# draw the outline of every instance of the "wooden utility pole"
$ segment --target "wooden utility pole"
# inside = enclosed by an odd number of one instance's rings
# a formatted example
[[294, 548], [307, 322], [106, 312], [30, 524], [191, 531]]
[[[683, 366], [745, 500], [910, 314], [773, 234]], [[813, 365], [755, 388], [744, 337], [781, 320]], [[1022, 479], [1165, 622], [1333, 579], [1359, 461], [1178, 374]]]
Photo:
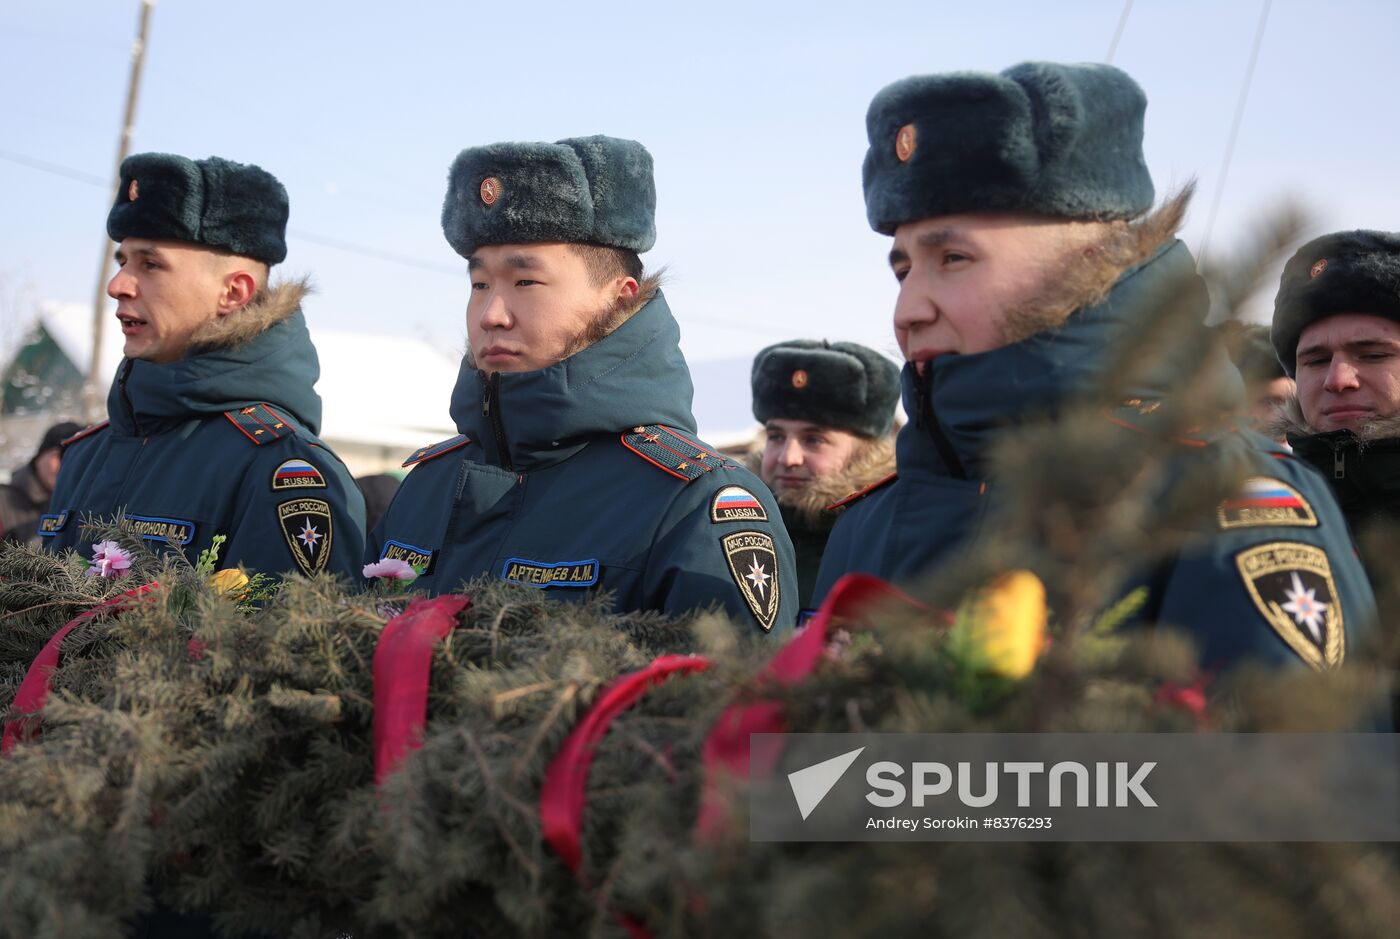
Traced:
[[[102, 375], [100, 363], [103, 331], [106, 325], [106, 288], [113, 256], [109, 243], [104, 239], [95, 297], [92, 336], [92, 350], [84, 396], [85, 416], [90, 422], [100, 418], [107, 376]], [[136, 107], [151, 15], [156, 0], [142, 0], [138, 34], [132, 50], [132, 64], [112, 191], [113, 199], [120, 180], [120, 166], [129, 153], [134, 130]]]

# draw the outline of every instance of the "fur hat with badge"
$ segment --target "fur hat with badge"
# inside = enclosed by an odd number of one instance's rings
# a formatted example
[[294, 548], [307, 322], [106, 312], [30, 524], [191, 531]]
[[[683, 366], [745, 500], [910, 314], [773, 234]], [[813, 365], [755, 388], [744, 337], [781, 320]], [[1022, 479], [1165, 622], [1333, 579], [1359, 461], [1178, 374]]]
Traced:
[[867, 115], [868, 151], [864, 161], [863, 180], [868, 219], [875, 231], [891, 235], [900, 224], [927, 218], [966, 213], [1013, 212], [1080, 220], [1130, 219], [1150, 209], [1155, 191], [1141, 150], [1146, 96], [1127, 74], [1109, 65], [1022, 63], [997, 74], [966, 72], [911, 77], [891, 84], [874, 96]]
[[869, 437], [882, 437], [892, 430], [895, 407], [900, 391], [898, 366], [874, 350], [855, 343], [808, 340], [794, 340], [769, 346], [758, 353], [753, 363], [751, 377], [754, 417], [762, 423], [771, 419], [808, 421], [813, 424], [847, 430]]
[[557, 142], [500, 143], [463, 150], [452, 163], [441, 219], [445, 237], [456, 252], [467, 258], [481, 245], [550, 242], [587, 243], [644, 253], [655, 244], [655, 194], [652, 157], [639, 142], [604, 136], [563, 139]]
[[1311, 324], [1335, 314], [1365, 314], [1400, 321], [1400, 234], [1380, 231], [1357, 230], [1324, 235], [1302, 246], [1285, 266], [1275, 304], [1271, 334], [1274, 351], [1291, 378], [1296, 375], [1296, 351], [1302, 332]]
[[255, 165], [238, 163], [217, 157], [195, 160], [174, 154], [144, 153], [130, 156], [121, 164], [119, 189], [106, 223], [109, 237], [117, 242], [133, 237], [186, 242], [231, 252], [272, 265], [282, 262], [286, 255], [285, 230], [290, 211], [287, 191], [274, 176]]

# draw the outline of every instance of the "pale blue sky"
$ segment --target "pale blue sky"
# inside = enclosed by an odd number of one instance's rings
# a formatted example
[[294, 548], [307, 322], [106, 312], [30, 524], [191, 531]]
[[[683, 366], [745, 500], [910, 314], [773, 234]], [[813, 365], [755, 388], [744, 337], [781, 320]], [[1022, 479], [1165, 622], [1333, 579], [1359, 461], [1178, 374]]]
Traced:
[[[448, 165], [460, 148], [509, 139], [544, 140], [594, 133], [633, 137], [649, 146], [657, 165], [659, 240], [647, 263], [671, 267], [670, 297], [692, 360], [745, 356], [782, 337], [815, 336], [862, 341], [893, 352], [890, 319], [895, 285], [884, 264], [888, 243], [865, 223], [860, 184], [865, 109], [876, 90], [905, 75], [960, 69], [996, 70], [1026, 59], [1103, 60], [1124, 2], [710, 3], [706, 4], [243, 2], [161, 1], [155, 9], [134, 148], [257, 162], [281, 178], [292, 195], [287, 273], [312, 273], [320, 291], [305, 308], [313, 324], [377, 332], [411, 332], [460, 348], [466, 292], [465, 267], [442, 238], [438, 221]], [[1211, 250], [1227, 250], [1274, 199], [1293, 193], [1317, 211], [1317, 232], [1345, 227], [1400, 228], [1400, 197], [1395, 188], [1400, 3], [1275, 0]], [[6, 223], [0, 233], [0, 286], [13, 298], [91, 302], [109, 190], [14, 162], [16, 158], [46, 161], [98, 179], [111, 178], [138, 0], [10, 4], [1, 26], [0, 182]], [[1146, 154], [1160, 194], [1194, 176], [1201, 187], [1185, 238], [1199, 247], [1261, 3], [1136, 0], [1115, 58], [1148, 92]], [[334, 238], [414, 260], [411, 266], [326, 246]]]

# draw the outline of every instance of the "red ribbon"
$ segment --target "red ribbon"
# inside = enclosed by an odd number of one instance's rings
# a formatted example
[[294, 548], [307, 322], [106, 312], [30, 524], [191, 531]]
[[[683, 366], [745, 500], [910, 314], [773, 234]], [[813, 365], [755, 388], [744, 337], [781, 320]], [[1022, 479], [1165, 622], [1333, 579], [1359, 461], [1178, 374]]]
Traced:
[[429, 677], [432, 657], [436, 644], [456, 627], [456, 615], [472, 603], [468, 596], [445, 595], [430, 599], [415, 599], [405, 611], [386, 624], [376, 645], [373, 663], [374, 706], [373, 735], [376, 785], [381, 784], [399, 765], [409, 752], [419, 748], [426, 720]]
[[[703, 744], [701, 757], [703, 776], [700, 806], [694, 834], [699, 843], [715, 840], [728, 830], [730, 818], [726, 796], [727, 781], [769, 777], [781, 756], [781, 747], [770, 746], [754, 753], [751, 763], [750, 734], [782, 733], [787, 730], [785, 711], [778, 701], [750, 699], [733, 703], [722, 713]], [[816, 669], [826, 650], [834, 619], [853, 617], [878, 600], [897, 600], [919, 609], [923, 606], [885, 581], [867, 574], [849, 574], [838, 580], [812, 620], [775, 655], [758, 678], [758, 691], [766, 687], [788, 687], [798, 684]]]
[[1206, 688], [1212, 677], [1207, 673], [1198, 676], [1195, 682], [1189, 685], [1182, 685], [1168, 681], [1161, 684], [1154, 695], [1154, 705], [1182, 709], [1194, 716], [1198, 729], [1208, 729], [1210, 724]]
[[37, 716], [46, 704], [53, 685], [53, 677], [59, 662], [60, 650], [63, 641], [74, 628], [107, 612], [120, 612], [129, 602], [158, 588], [158, 583], [148, 583], [101, 602], [68, 622], [53, 635], [32, 662], [18, 690], [11, 709], [25, 715], [5, 722], [0, 747], [0, 754], [8, 754], [20, 743], [32, 740], [39, 735], [39, 720]]
[[673, 674], [705, 671], [711, 664], [705, 657], [690, 655], [660, 656], [643, 669], [618, 678], [608, 686], [563, 743], [548, 767], [541, 788], [539, 814], [544, 839], [575, 875], [579, 875], [582, 863], [582, 825], [587, 801], [586, 786], [596, 746], [606, 734], [613, 721], [652, 688]]

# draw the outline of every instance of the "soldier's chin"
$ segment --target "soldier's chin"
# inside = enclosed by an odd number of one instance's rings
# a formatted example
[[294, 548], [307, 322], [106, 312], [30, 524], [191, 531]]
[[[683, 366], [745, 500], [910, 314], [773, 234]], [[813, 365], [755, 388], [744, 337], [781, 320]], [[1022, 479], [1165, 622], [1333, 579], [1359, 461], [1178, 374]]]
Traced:
[[1377, 419], [1373, 411], [1362, 409], [1344, 411], [1324, 415], [1320, 423], [1320, 429], [1324, 432], [1333, 432], [1343, 430], [1347, 430], [1359, 435], [1364, 433], [1369, 425]]

